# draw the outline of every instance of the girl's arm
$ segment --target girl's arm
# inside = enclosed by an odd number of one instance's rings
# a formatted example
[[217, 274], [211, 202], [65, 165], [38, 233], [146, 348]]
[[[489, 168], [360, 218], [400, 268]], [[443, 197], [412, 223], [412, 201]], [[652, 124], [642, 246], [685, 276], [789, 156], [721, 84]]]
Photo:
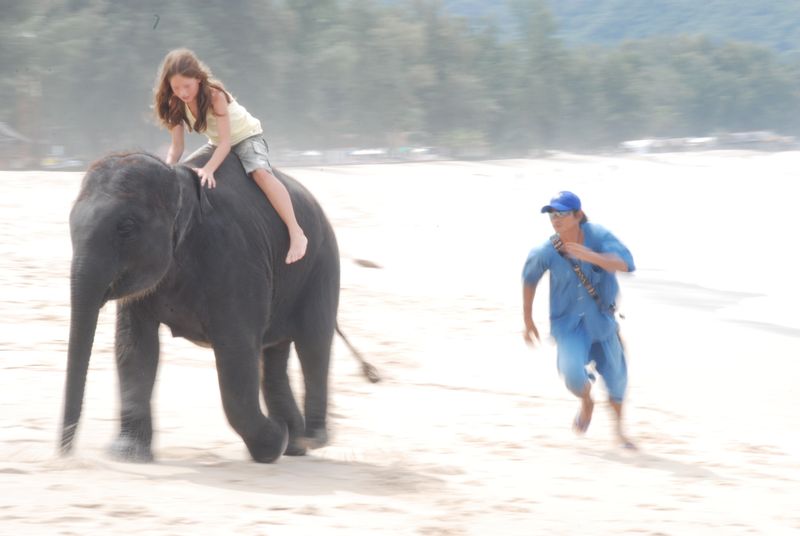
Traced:
[[171, 165], [177, 163], [180, 159], [184, 150], [184, 129], [182, 123], [175, 126], [170, 129], [171, 139], [171, 144], [167, 153], [166, 159], [166, 163]]
[[212, 111], [216, 116], [218, 128], [219, 142], [211, 157], [204, 167], [196, 171], [201, 179], [201, 184], [206, 185], [210, 188], [214, 188], [216, 184], [214, 173], [224, 160], [230, 151], [231, 147], [230, 138], [230, 119], [228, 113], [228, 102], [223, 92], [215, 89], [212, 94]]

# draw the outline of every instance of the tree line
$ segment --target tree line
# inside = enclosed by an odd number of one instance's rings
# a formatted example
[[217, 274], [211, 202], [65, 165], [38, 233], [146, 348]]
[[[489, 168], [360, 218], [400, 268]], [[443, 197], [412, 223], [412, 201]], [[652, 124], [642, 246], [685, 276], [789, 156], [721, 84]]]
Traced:
[[4, 1], [0, 35], [0, 89], [6, 97], [0, 105], [0, 119], [30, 138], [65, 146], [69, 153], [92, 159], [111, 150], [140, 148], [157, 152], [169, 136], [155, 124], [150, 106], [157, 68], [167, 50], [183, 46], [193, 49], [238, 100], [262, 121], [270, 146], [286, 149], [420, 145], [485, 149], [499, 156], [553, 148], [575, 150], [606, 148], [630, 138], [692, 136], [744, 130], [771, 130], [798, 135], [800, 65], [768, 48], [746, 42], [721, 42], [700, 36], [676, 36], [628, 41], [617, 45], [565, 46], [546, 0], [508, 0], [504, 5], [514, 29], [487, 18], [480, 24], [447, 11], [442, 0], [229, 0], [223, 2], [90, 0], [30, 0], [24, 3]]
[[[746, 41], [764, 45], [783, 54], [800, 54], [800, 3], [794, 0], [707, 0], [700, 2], [693, 0], [652, 0], [642, 1], [620, 0], [548, 0], [548, 4], [558, 23], [558, 35], [567, 44], [617, 44], [626, 40], [647, 38], [656, 35], [704, 35], [715, 41]], [[444, 0], [445, 7], [450, 11], [467, 16], [477, 23], [491, 17], [512, 30], [513, 22], [508, 6], [500, 2], [485, 0]]]

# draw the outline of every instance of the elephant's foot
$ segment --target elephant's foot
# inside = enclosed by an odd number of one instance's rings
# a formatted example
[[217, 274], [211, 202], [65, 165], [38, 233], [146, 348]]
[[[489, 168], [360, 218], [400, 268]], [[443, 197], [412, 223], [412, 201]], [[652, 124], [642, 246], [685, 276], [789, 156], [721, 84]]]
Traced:
[[286, 449], [283, 455], [290, 456], [303, 456], [307, 453], [307, 449], [302, 443], [301, 438], [295, 438], [290, 440]]
[[[271, 463], [277, 460], [287, 449], [289, 441], [289, 436], [288, 429], [285, 423], [279, 422], [277, 426], [277, 430], [273, 429], [269, 432], [266, 432], [258, 438], [254, 440], [245, 440], [246, 445], [254, 461], [261, 463]], [[270, 428], [274, 428], [274, 424]]]
[[305, 448], [310, 449], [317, 449], [326, 446], [329, 440], [327, 430], [324, 428], [311, 429], [307, 430], [305, 437], [298, 438], [298, 442]]
[[291, 437], [287, 448], [284, 454], [288, 456], [302, 456], [306, 454], [309, 449], [316, 449], [325, 446], [328, 442], [328, 434], [324, 427], [313, 430], [308, 430], [305, 436]]
[[307, 429], [304, 435], [300, 436], [290, 436], [290, 440], [285, 455], [292, 456], [302, 456], [306, 454], [309, 449], [317, 449], [325, 446], [328, 442], [328, 435], [325, 426], [313, 429]]
[[111, 457], [119, 461], [139, 463], [148, 463], [154, 460], [153, 454], [149, 445], [137, 440], [130, 436], [121, 435], [108, 447], [108, 452]]

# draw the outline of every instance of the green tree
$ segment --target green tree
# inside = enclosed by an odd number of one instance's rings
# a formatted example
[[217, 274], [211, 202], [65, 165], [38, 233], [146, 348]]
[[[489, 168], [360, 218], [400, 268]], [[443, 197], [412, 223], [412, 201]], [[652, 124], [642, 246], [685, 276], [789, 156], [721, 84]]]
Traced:
[[522, 134], [519, 140], [535, 147], [554, 147], [560, 138], [560, 114], [564, 112], [562, 95], [564, 84], [562, 67], [565, 57], [560, 42], [556, 36], [556, 27], [546, 2], [542, 0], [511, 0], [510, 8], [516, 20], [519, 37], [519, 75], [511, 79], [515, 89], [512, 102], [518, 111], [514, 129]]

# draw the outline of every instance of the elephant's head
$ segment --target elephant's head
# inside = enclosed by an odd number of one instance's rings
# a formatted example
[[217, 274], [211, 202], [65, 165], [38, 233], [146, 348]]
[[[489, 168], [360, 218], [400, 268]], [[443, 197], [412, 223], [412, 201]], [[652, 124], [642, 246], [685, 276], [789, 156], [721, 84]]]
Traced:
[[88, 170], [70, 215], [70, 225], [73, 254], [71, 270], [71, 318], [64, 414], [61, 442], [62, 453], [70, 451], [80, 416], [88, 367], [99, 311], [107, 301], [115, 299], [135, 299], [152, 291], [167, 272], [172, 261], [177, 219], [180, 209], [181, 189], [177, 174], [189, 170], [171, 167], [154, 157], [144, 154], [128, 154], [107, 157], [97, 162]]

